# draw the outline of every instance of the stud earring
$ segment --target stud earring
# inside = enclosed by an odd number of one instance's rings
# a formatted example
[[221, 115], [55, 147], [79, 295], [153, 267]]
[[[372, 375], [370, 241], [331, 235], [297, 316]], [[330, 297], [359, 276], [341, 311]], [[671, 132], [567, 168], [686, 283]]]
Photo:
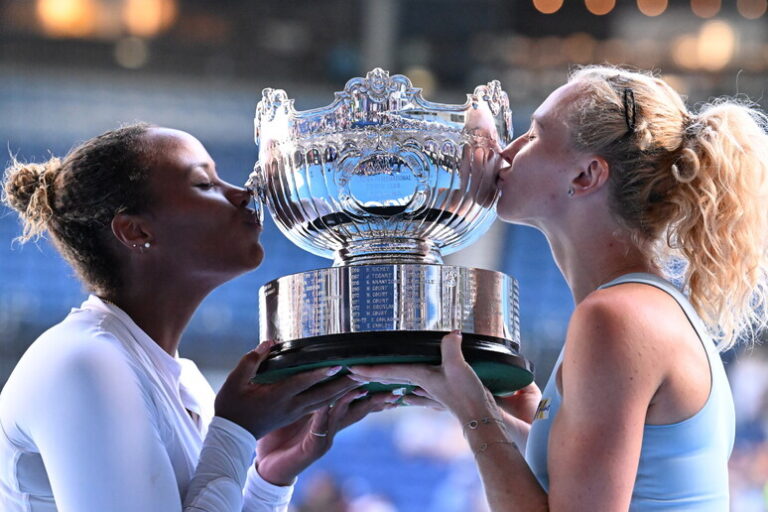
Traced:
[[573, 197], [575, 193], [573, 186], [570, 186], [568, 189], [567, 193], [569, 197]]
[[150, 248], [151, 245], [150, 242], [145, 242], [144, 245], [145, 248]]

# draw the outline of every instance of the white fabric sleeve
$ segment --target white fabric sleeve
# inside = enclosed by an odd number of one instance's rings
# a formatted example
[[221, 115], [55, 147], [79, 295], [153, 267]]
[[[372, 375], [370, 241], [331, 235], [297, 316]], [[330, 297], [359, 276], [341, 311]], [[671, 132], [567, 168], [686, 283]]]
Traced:
[[214, 417], [210, 424], [202, 449], [198, 465], [184, 501], [184, 511], [240, 511], [243, 507], [243, 488], [249, 466], [253, 458], [255, 439], [247, 430], [232, 422], [220, 417]]
[[22, 375], [24, 387], [35, 400], [19, 407], [19, 421], [28, 427], [28, 431], [40, 452], [59, 512], [136, 512], [165, 512], [181, 510], [181, 501], [174, 471], [158, 432], [158, 427], [136, 376], [122, 353], [106, 339], [103, 343], [77, 344], [59, 352], [54, 346], [46, 358], [56, 363], [32, 367]]
[[[199, 463], [185, 500], [184, 512], [242, 510], [246, 512], [286, 512], [292, 496], [295, 482], [288, 486], [276, 486], [264, 480], [258, 473], [254, 464], [251, 464], [255, 439], [249, 432], [231, 421], [215, 416], [211, 423], [202, 449]], [[247, 483], [243, 489], [247, 474]]]
[[[104, 343], [73, 344], [66, 350], [48, 347], [50, 351], [41, 355], [19, 375], [26, 393], [13, 393], [17, 398], [11, 406], [16, 420], [25, 427], [41, 453], [58, 512], [182, 512], [239, 512], [243, 510], [243, 489], [255, 446], [255, 438], [243, 428], [222, 418], [213, 418], [204, 442], [197, 470], [188, 486], [183, 507], [175, 472], [161, 438], [152, 399], [144, 394], [136, 373], [118, 347], [103, 338]], [[285, 511], [290, 492], [286, 493], [253, 492], [247, 493], [248, 511]], [[265, 483], [267, 488], [282, 489]]]
[[248, 471], [246, 487], [244, 491], [245, 501], [243, 512], [286, 512], [292, 496], [296, 479], [290, 486], [277, 486], [270, 483], [263, 479], [259, 474], [253, 463]]
[[[197, 470], [186, 488], [186, 496], [180, 496], [176, 473], [160, 432], [165, 428], [155, 401], [160, 389], [152, 390], [154, 383], [141, 380], [146, 377], [133, 366], [123, 349], [110, 333], [83, 333], [80, 325], [70, 329], [58, 331], [32, 345], [12, 376], [3, 395], [4, 426], [16, 432], [40, 453], [58, 512], [180, 512], [184, 510], [200, 512], [239, 512], [243, 510], [244, 495], [243, 490], [255, 447], [255, 438], [243, 428], [222, 418], [213, 418], [204, 442]], [[247, 493], [248, 511], [279, 511], [284, 495], [260, 492]], [[188, 506], [182, 509], [182, 498]]]

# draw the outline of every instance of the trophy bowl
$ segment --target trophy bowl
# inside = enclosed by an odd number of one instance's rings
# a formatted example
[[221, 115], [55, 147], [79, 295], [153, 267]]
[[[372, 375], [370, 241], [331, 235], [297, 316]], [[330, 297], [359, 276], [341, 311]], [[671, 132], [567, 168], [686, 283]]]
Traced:
[[440, 338], [452, 329], [462, 330], [464, 355], [488, 388], [496, 395], [509, 394], [533, 381], [532, 365], [520, 355], [519, 305], [517, 281], [500, 272], [441, 264], [443, 256], [475, 242], [494, 222], [500, 149], [512, 140], [511, 113], [507, 97], [497, 80], [477, 87], [462, 106], [426, 101], [406, 77], [375, 68], [363, 78], [351, 78], [329, 106], [298, 112], [284, 90], [265, 89], [255, 115], [255, 137], [260, 157], [246, 185], [267, 206], [278, 228], [295, 244], [311, 253], [332, 259], [334, 266], [277, 278], [260, 288], [260, 339], [278, 341], [254, 379], [266, 383], [311, 368], [336, 365], [404, 363], [440, 363]]

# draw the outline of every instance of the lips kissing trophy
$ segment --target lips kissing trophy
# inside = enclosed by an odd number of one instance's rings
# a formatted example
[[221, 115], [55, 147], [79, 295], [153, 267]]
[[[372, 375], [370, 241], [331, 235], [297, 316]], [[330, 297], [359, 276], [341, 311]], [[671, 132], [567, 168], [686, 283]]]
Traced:
[[[508, 99], [497, 80], [477, 87], [462, 106], [425, 101], [408, 78], [376, 68], [364, 77], [351, 79], [328, 107], [297, 112], [284, 90], [265, 89], [255, 112], [255, 136], [260, 156], [247, 185], [269, 209], [277, 226], [296, 245], [314, 254], [333, 259], [333, 266], [278, 278], [260, 288], [260, 339], [278, 341], [254, 379], [266, 383], [300, 371], [323, 366], [398, 363], [439, 363], [441, 336], [454, 329], [462, 330], [464, 355], [487, 387], [496, 395], [508, 394], [532, 382], [531, 364], [520, 355], [519, 309], [517, 281], [501, 272], [442, 264], [442, 256], [471, 244], [488, 229], [495, 218], [499, 151], [513, 136]], [[372, 384], [368, 388], [376, 390], [391, 387]]]

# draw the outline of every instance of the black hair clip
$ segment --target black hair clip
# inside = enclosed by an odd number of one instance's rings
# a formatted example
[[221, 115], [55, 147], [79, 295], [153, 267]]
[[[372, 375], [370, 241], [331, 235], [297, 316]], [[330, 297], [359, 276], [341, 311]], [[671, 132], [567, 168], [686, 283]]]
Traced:
[[631, 88], [628, 87], [624, 89], [623, 96], [623, 102], [625, 118], [628, 130], [628, 134], [634, 133], [636, 121], [636, 107], [634, 93]]

